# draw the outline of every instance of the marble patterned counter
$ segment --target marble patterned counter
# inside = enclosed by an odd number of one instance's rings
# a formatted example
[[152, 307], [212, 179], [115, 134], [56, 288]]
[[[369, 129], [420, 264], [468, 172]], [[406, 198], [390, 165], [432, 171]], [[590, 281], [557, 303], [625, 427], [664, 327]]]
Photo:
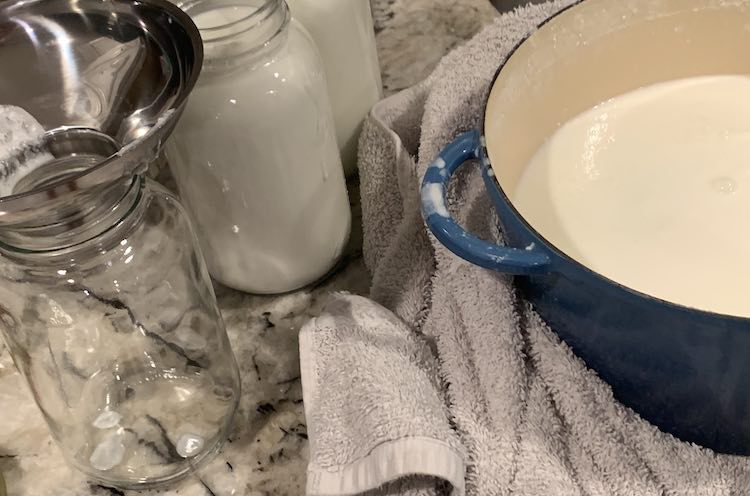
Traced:
[[[241, 371], [243, 394], [231, 436], [219, 455], [198, 473], [170, 488], [139, 493], [98, 486], [87, 481], [67, 466], [53, 442], [24, 382], [14, 368], [7, 351], [0, 344], [0, 469], [6, 480], [8, 496], [122, 496], [159, 494], [179, 496], [230, 496], [299, 495], [304, 493], [307, 452], [307, 437], [299, 374], [297, 332], [306, 320], [318, 313], [330, 293], [337, 290], [366, 295], [369, 287], [369, 277], [362, 263], [357, 225], [357, 201], [353, 204], [355, 230], [347, 257], [337, 273], [315, 287], [278, 297], [251, 296], [224, 288], [217, 288], [218, 300]], [[487, 0], [373, 0], [378, 46], [386, 95], [414, 84], [427, 75], [446, 52], [475, 33], [497, 13]], [[357, 184], [350, 184], [351, 198], [358, 198]]]

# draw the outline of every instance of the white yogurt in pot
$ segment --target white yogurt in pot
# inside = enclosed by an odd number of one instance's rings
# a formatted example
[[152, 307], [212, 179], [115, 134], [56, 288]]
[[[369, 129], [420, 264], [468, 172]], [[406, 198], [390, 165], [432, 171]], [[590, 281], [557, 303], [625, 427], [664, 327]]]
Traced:
[[533, 156], [512, 196], [516, 208], [539, 233], [565, 253], [598, 273], [630, 288], [672, 302], [704, 310], [750, 318], [750, 182], [750, 76], [720, 75], [685, 79], [656, 84], [611, 99], [563, 124]]

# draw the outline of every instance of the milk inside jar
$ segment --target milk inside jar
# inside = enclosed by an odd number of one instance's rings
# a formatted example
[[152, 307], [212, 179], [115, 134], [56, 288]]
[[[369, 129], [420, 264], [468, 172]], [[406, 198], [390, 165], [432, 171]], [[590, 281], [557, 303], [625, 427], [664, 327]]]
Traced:
[[320, 51], [326, 73], [328, 87], [331, 100], [337, 137], [346, 174], [353, 174], [356, 170], [358, 140], [363, 121], [372, 107], [382, 97], [382, 85], [371, 11], [370, 0], [288, 0], [293, 17], [301, 22], [310, 33]]
[[744, 229], [750, 209], [750, 76], [720, 74], [659, 83], [608, 100], [563, 124], [532, 157], [513, 195], [514, 206], [539, 233], [566, 254], [595, 271], [630, 288], [674, 303], [709, 311], [750, 318], [748, 294], [750, 287], [750, 237]]
[[293, 290], [318, 280], [331, 270], [340, 258], [349, 236], [350, 210], [322, 64], [308, 32], [291, 18], [284, 0], [226, 1], [208, 0], [180, 5], [194, 20], [203, 37], [205, 57], [203, 71], [166, 151], [182, 197], [196, 222], [202, 247], [212, 276], [227, 286], [255, 293], [277, 293]]

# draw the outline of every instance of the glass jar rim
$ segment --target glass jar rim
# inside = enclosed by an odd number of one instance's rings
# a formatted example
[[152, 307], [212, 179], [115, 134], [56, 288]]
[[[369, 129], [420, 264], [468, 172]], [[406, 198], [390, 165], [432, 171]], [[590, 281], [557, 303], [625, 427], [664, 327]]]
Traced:
[[[242, 0], [230, 0], [226, 2], [219, 2], [223, 5], [217, 5], [217, 0], [186, 0], [178, 3], [178, 6], [195, 20], [198, 15], [223, 7], [242, 7], [246, 12], [226, 22], [206, 27], [202, 27], [196, 24], [204, 44], [224, 41], [237, 36], [255, 27], [272, 14], [285, 0], [264, 0], [258, 6], [242, 5]], [[230, 29], [228, 34], [219, 34]], [[218, 36], [210, 37], [211, 33]]]
[[122, 197], [117, 201], [117, 205], [123, 204], [126, 210], [118, 212], [116, 208], [107, 208], [104, 216], [113, 215], [112, 221], [100, 231], [82, 236], [74, 242], [68, 245], [31, 247], [19, 246], [13, 240], [0, 240], [0, 252], [3, 252], [4, 256], [25, 257], [43, 256], [52, 257], [69, 253], [92, 241], [103, 237], [117, 230], [125, 224], [132, 220], [134, 214], [142, 203], [146, 181], [142, 175], [137, 175], [130, 179]]

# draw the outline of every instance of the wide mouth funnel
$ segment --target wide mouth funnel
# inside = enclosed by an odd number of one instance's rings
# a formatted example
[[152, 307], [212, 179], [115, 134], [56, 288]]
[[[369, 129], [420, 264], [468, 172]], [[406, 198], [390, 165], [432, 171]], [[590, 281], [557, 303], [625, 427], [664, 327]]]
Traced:
[[0, 176], [16, 175], [11, 186], [4, 189], [0, 202], [0, 227], [26, 222], [41, 208], [55, 208], [54, 203], [83, 190], [99, 188], [143, 172], [160, 151], [163, 143], [171, 132], [183, 106], [199, 75], [203, 57], [200, 35], [190, 18], [172, 3], [164, 0], [25, 0], [0, 2], [0, 66], [3, 74], [0, 80], [0, 138], [10, 136], [19, 123], [3, 119], [3, 109], [19, 109], [28, 116], [26, 140], [0, 144]]

